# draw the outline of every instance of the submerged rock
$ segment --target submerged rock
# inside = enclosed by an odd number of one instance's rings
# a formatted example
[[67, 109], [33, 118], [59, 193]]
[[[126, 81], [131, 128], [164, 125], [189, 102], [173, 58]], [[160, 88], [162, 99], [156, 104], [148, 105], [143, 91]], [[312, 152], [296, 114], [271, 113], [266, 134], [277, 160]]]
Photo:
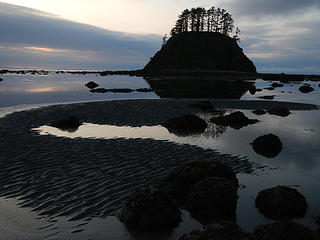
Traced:
[[122, 207], [118, 212], [117, 217], [123, 222], [131, 226], [139, 228], [173, 228], [178, 225], [181, 220], [181, 213], [177, 205], [173, 202], [169, 196], [156, 188], [150, 187], [145, 188], [141, 188], [137, 190], [126, 199]]
[[267, 87], [263, 89], [270, 90], [271, 91], [275, 89], [274, 87]]
[[161, 125], [165, 127], [169, 130], [168, 131], [177, 135], [181, 135], [198, 134], [203, 133], [207, 127], [207, 123], [202, 119], [194, 115], [184, 115], [170, 119], [166, 122]]
[[264, 225], [257, 227], [252, 235], [255, 240], [316, 240], [318, 239], [313, 232], [313, 231], [308, 228], [296, 223], [289, 221], [285, 221], [281, 222], [277, 222], [270, 224]]
[[238, 111], [225, 116], [215, 118], [211, 118], [210, 121], [211, 122], [216, 124], [225, 126], [229, 126], [235, 129], [241, 129], [241, 128], [249, 125], [250, 124], [254, 124], [260, 121], [256, 119], [250, 119], [246, 117], [243, 113]]
[[277, 156], [282, 150], [282, 143], [280, 139], [276, 136], [272, 134], [267, 134], [269, 135], [264, 135], [257, 138], [251, 143], [255, 152], [259, 154], [268, 158], [273, 158]]
[[272, 109], [268, 109], [268, 113], [272, 115], [275, 115], [283, 117], [289, 116], [292, 113], [286, 108], [270, 108]]
[[290, 188], [285, 186], [278, 186], [273, 188], [264, 190], [260, 192], [256, 198], [255, 202], [256, 206], [260, 212], [267, 218], [275, 220], [291, 218], [302, 218], [305, 216], [307, 209], [307, 202], [304, 196], [295, 189]]
[[281, 83], [277, 83], [275, 82], [270, 85], [275, 88], [279, 87], [283, 87], [285, 85]]
[[223, 178], [227, 179], [231, 181], [238, 187], [238, 181], [235, 174], [232, 169], [222, 163], [205, 161], [201, 161], [193, 161], [180, 168], [177, 168], [172, 171], [164, 178], [160, 184], [160, 188], [164, 191], [168, 193], [180, 206], [184, 205], [187, 197], [190, 192], [192, 187], [199, 182], [207, 178], [212, 177], [216, 177]]
[[256, 73], [256, 69], [252, 61], [247, 58], [247, 57], [234, 39], [219, 33], [209, 32], [186, 32], [171, 37], [163, 47], [161, 48], [144, 68], [143, 72], [158, 72], [168, 70], [216, 70], [235, 71]]
[[263, 115], [267, 113], [268, 112], [262, 109], [258, 109], [251, 112], [254, 113], [256, 115]]
[[69, 117], [55, 121], [54, 122], [50, 124], [50, 126], [58, 128], [62, 130], [69, 130], [74, 131], [78, 129], [78, 127], [82, 125], [82, 124], [77, 117], [73, 116], [71, 116]]
[[301, 86], [299, 89], [300, 92], [305, 93], [309, 93], [315, 90], [311, 87], [307, 85], [304, 86]]
[[100, 85], [92, 81], [91, 81], [86, 84], [84, 85], [90, 89], [93, 89], [99, 86]]
[[188, 234], [185, 234], [178, 239], [180, 240], [248, 240], [252, 239], [248, 233], [246, 233], [242, 230], [241, 230], [239, 226], [233, 222], [227, 222], [225, 221], [220, 223], [220, 222], [212, 224], [205, 230], [204, 231], [196, 230], [193, 231]]
[[214, 177], [210, 177], [212, 178], [207, 178], [199, 182], [191, 188], [190, 194], [188, 195], [185, 207], [191, 214], [194, 218], [198, 219], [201, 223], [207, 223], [211, 222], [215, 220], [226, 219], [235, 219], [236, 215], [237, 199], [237, 192], [238, 186], [232, 181], [228, 179], [224, 178]]
[[269, 100], [273, 100], [275, 96], [276, 95], [269, 95], [265, 96], [262, 96], [257, 98]]

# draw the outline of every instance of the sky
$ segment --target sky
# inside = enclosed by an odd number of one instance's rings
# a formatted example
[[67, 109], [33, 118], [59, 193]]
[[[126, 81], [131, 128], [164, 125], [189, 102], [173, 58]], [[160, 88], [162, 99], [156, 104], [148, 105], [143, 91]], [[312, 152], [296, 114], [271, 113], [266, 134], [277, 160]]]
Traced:
[[131, 69], [142, 68], [161, 46], [161, 38], [165, 33], [169, 33], [179, 13], [184, 9], [198, 6], [208, 8], [212, 6], [225, 8], [232, 14], [235, 20], [235, 25], [240, 27], [242, 32], [240, 45], [246, 54], [255, 64], [259, 72], [275, 72], [320, 74], [320, 0], [204, 0], [88, 0], [79, 0], [75, 1], [67, 0], [8, 0], [0, 2], [0, 68], [9, 67], [21, 68], [26, 67], [61, 69]]

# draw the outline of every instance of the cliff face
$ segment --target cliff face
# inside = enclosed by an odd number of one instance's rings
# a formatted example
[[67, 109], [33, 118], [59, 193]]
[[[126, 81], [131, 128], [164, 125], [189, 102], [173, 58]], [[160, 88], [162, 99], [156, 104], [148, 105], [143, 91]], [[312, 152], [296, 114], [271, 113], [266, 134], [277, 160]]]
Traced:
[[171, 37], [168, 41], [166, 45], [159, 51], [155, 55], [145, 67], [143, 70], [146, 72], [157, 72], [163, 70], [217, 70], [232, 71], [251, 72], [256, 73], [256, 69], [253, 63], [243, 52], [234, 39], [219, 33], [207, 32], [187, 32]]

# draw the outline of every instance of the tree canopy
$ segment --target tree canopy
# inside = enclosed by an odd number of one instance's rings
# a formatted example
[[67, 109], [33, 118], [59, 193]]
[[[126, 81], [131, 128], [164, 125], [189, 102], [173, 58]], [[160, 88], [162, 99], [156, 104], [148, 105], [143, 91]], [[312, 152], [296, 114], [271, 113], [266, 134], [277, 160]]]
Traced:
[[[230, 14], [224, 9], [212, 7], [207, 10], [205, 8], [197, 7], [198, 8], [186, 9], [179, 15], [175, 25], [171, 32], [171, 36], [175, 35], [180, 34], [184, 32], [217, 32], [229, 36], [229, 34], [233, 32], [235, 28], [234, 25], [234, 20], [231, 14]], [[234, 37], [233, 38], [239, 41], [239, 37], [240, 31], [237, 26]]]

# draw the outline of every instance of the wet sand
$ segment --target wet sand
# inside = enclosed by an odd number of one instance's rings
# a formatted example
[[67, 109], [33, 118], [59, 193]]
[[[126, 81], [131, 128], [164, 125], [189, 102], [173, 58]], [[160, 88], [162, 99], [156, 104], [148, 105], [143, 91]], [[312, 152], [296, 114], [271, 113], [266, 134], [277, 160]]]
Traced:
[[[261, 166], [244, 158], [219, 153], [213, 150], [206, 150], [199, 147], [188, 145], [180, 145], [166, 141], [158, 141], [151, 139], [83, 139], [79, 138], [71, 139], [39, 134], [31, 129], [47, 124], [57, 119], [72, 115], [76, 116], [83, 122], [121, 126], [157, 126], [172, 117], [189, 113], [197, 114], [200, 110], [189, 107], [197, 100], [133, 100], [81, 103], [52, 106], [13, 113], [0, 119], [0, 167], [0, 196], [21, 199], [21, 207], [29, 207], [37, 213], [51, 218], [65, 216], [70, 220], [91, 219], [95, 217], [105, 217], [114, 214], [128, 194], [138, 187], [155, 182], [168, 172], [171, 168], [180, 166], [189, 161], [200, 159], [223, 161], [237, 172], [252, 174], [259, 170]], [[315, 105], [267, 101], [220, 101], [211, 102], [215, 108], [226, 109], [249, 109], [277, 107], [287, 107], [291, 110], [306, 110], [317, 109]]]

